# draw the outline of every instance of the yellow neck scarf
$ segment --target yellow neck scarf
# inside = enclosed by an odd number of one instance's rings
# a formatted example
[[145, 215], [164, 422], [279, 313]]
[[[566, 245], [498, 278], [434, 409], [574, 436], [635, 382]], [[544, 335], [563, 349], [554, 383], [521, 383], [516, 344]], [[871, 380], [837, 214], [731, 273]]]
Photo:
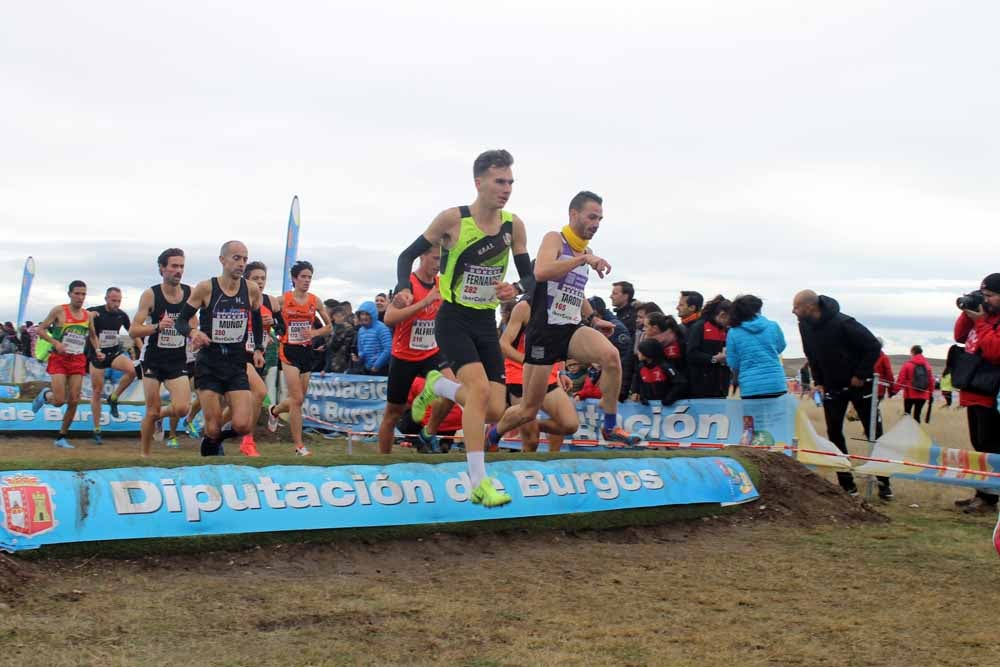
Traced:
[[561, 230], [562, 234], [572, 249], [577, 252], [582, 252], [588, 247], [588, 241], [579, 237], [578, 235], [574, 233], [570, 226], [567, 224]]

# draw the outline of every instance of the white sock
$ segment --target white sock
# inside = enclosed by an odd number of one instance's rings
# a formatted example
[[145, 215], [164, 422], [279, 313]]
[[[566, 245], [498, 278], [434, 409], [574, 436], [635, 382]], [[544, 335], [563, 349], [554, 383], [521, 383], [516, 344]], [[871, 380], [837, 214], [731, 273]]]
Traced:
[[477, 487], [486, 476], [485, 461], [485, 453], [482, 451], [474, 452], [470, 450], [467, 454], [467, 462], [470, 479], [473, 488]]
[[445, 377], [440, 377], [434, 384], [434, 392], [437, 396], [445, 398], [455, 402], [457, 392], [461, 386], [461, 384]]

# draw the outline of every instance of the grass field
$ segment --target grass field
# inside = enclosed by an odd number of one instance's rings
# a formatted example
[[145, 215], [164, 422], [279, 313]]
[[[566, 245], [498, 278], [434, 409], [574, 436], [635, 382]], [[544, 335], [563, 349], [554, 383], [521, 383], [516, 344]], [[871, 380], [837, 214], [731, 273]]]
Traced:
[[[730, 515], [642, 527], [590, 530], [544, 527], [399, 536], [353, 535], [307, 542], [270, 536], [259, 545], [199, 553], [163, 555], [139, 551], [133, 557], [112, 559], [102, 552], [53, 558], [0, 558], [4, 594], [0, 606], [0, 665], [157, 665], [186, 660], [208, 665], [704, 665], [999, 665], [1000, 651], [990, 610], [1000, 583], [1000, 569], [989, 538], [996, 517], [960, 515], [951, 502], [967, 493], [950, 487], [898, 481], [896, 502], [874, 505], [885, 521], [797, 466], [778, 468], [762, 459], [761, 501]], [[130, 440], [99, 449], [84, 445], [74, 452], [54, 451], [48, 439], [0, 439], [0, 457], [12, 467], [43, 457], [54, 465], [118, 465], [131, 459]], [[928, 430], [945, 446], [966, 446], [964, 412], [937, 410]], [[168, 465], [192, 462], [193, 442], [185, 441], [186, 454], [157, 448], [154, 462]], [[317, 464], [343, 454], [344, 443], [316, 442]], [[289, 444], [263, 443], [271, 462], [288, 462]], [[901, 400], [886, 404], [887, 427], [899, 417]], [[372, 445], [355, 445], [354, 456], [376, 460]], [[812, 407], [809, 412], [822, 433], [822, 415]], [[860, 438], [860, 426], [851, 423], [848, 433]], [[862, 454], [865, 443], [851, 443]]]

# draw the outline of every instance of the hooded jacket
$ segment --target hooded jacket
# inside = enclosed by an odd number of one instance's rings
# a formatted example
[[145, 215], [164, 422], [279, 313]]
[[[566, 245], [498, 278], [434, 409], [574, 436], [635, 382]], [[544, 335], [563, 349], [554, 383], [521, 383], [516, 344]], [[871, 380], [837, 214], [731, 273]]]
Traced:
[[728, 396], [730, 381], [730, 370], [725, 364], [713, 362], [712, 357], [726, 349], [727, 331], [705, 318], [700, 318], [687, 328], [687, 352], [686, 356], [690, 396], [694, 398], [724, 398]]
[[[786, 345], [782, 330], [777, 323], [762, 316], [758, 315], [752, 319], [730, 329], [728, 334], [726, 352], [728, 364], [733, 371], [737, 372], [741, 397], [748, 397], [779, 393], [787, 391], [787, 384], [783, 367], [779, 357]], [[815, 368], [810, 358], [810, 368]]]
[[367, 325], [359, 326], [357, 334], [358, 355], [364, 368], [368, 370], [386, 370], [390, 359], [392, 340], [392, 334], [390, 330], [385, 324], [378, 320], [378, 314], [374, 302], [366, 301], [359, 306], [358, 312], [369, 313], [371, 322]]
[[875, 363], [880, 355], [881, 347], [876, 337], [865, 327], [849, 316], [840, 312], [839, 303], [831, 297], [819, 296], [819, 305], [821, 314], [818, 320], [803, 320], [798, 323], [805, 353], [809, 361], [815, 384], [822, 385], [828, 394], [837, 395], [849, 387], [853, 376], [867, 382], [871, 380]]
[[[931, 366], [922, 354], [914, 354], [902, 367], [893, 387], [893, 395], [902, 389], [904, 398], [910, 400], [926, 400], [931, 397], [935, 379]], [[912, 387], [914, 378], [915, 368], [922, 365], [926, 370], [928, 382], [928, 389], [923, 392]]]
[[[971, 354], [979, 353], [987, 363], [1000, 366], [1000, 314], [989, 313], [974, 322], [966, 313], [962, 312], [956, 321], [954, 332], [954, 337], [957, 342], [965, 345], [965, 351]], [[996, 396], [989, 396], [966, 390], [959, 390], [959, 404], [963, 407], [977, 406], [988, 407], [996, 407]]]

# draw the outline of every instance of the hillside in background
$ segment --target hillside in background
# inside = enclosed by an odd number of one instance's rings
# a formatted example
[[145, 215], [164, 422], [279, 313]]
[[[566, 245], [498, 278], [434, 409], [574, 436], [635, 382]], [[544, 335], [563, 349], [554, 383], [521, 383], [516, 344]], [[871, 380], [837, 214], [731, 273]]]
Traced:
[[[797, 376], [798, 372], [805, 363], [805, 358], [784, 358], [783, 363], [786, 376], [791, 377]], [[893, 370], [894, 375], [898, 374], [899, 370], [902, 366], [910, 357], [909, 355], [889, 355]], [[934, 372], [935, 378], [940, 377], [946, 361], [942, 359], [927, 358]]]

